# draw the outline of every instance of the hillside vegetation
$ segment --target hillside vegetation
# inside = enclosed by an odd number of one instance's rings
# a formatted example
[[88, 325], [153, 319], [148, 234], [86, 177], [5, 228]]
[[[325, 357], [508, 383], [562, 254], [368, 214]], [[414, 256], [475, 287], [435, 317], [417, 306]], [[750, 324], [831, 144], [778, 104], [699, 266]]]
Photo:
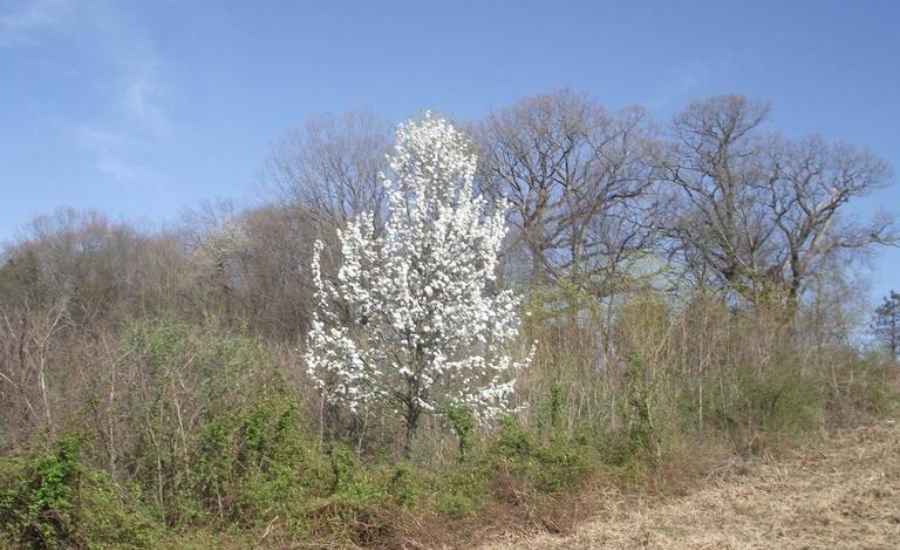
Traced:
[[[723, 461], [775, 461], [798, 447], [891, 415], [898, 405], [893, 352], [860, 344], [866, 314], [858, 268], [877, 246], [897, 242], [891, 218], [850, 216], [847, 205], [891, 182], [889, 167], [863, 150], [815, 137], [796, 139], [779, 135], [768, 127], [769, 105], [737, 95], [691, 102], [672, 122], [652, 121], [639, 107], [610, 112], [583, 95], [565, 90], [522, 100], [452, 134], [458, 165], [441, 164], [425, 179], [419, 166], [430, 158], [418, 132], [450, 132], [444, 122], [408, 123], [410, 149], [391, 149], [391, 132], [374, 114], [317, 118], [277, 143], [263, 175], [276, 200], [242, 211], [221, 203], [186, 214], [178, 226], [152, 232], [91, 212], [60, 211], [36, 218], [0, 257], [0, 546], [31, 548], [408, 547], [466, 546], [507, 533], [570, 533], [579, 523], [609, 508], [611, 498], [671, 498], [717, 475]], [[475, 282], [455, 299], [438, 329], [416, 316], [430, 307], [397, 282], [424, 265], [449, 274], [448, 265]], [[626, 547], [670, 509], [664, 505], [619, 518]], [[734, 496], [742, 487], [730, 484], [695, 493], [693, 504]], [[454, 240], [453, 214], [461, 211], [474, 238]], [[447, 297], [459, 279], [422, 287], [427, 296]], [[802, 476], [771, 491], [804, 491], [813, 481]], [[703, 540], [675, 533], [685, 544], [722, 542], [721, 533]], [[606, 541], [589, 527], [575, 541]], [[657, 530], [639, 536], [665, 546]], [[385, 187], [381, 173], [400, 184]], [[447, 177], [446, 194], [435, 182]]]

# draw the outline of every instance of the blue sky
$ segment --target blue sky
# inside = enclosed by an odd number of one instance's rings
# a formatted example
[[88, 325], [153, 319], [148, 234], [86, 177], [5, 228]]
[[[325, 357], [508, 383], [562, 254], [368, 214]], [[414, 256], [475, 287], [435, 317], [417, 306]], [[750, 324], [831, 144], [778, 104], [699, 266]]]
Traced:
[[[556, 1], [263, 2], [150, 0], [127, 2], [104, 0], [0, 0], [0, 240], [11, 238], [33, 215], [63, 206], [98, 208], [116, 217], [156, 224], [175, 219], [181, 210], [219, 196], [247, 204], [258, 200], [257, 177], [273, 140], [312, 114], [368, 107], [395, 121], [432, 107], [459, 118], [475, 118], [524, 96], [567, 86], [586, 92], [611, 108], [640, 102], [664, 120], [691, 99], [731, 91], [773, 101], [775, 125], [792, 135], [815, 133], [865, 146], [900, 170], [900, 1], [790, 1], [578, 2]], [[874, 267], [872, 296], [900, 287], [900, 250], [883, 251]], [[861, 216], [881, 208], [900, 213], [900, 186], [894, 186], [855, 207]]]

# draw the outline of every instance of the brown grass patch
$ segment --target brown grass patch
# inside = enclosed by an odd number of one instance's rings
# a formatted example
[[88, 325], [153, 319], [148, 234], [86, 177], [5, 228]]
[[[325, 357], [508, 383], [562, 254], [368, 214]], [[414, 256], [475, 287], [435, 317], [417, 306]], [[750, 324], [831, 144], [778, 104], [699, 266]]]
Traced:
[[685, 496], [649, 496], [645, 498], [621, 494], [614, 490], [598, 495], [602, 511], [568, 537], [545, 534], [523, 538], [508, 535], [485, 548], [731, 548], [900, 548], [900, 422], [887, 420], [873, 425], [840, 431], [818, 444], [795, 451], [776, 461], [748, 463], [736, 460], [719, 466], [708, 473], [708, 481]]

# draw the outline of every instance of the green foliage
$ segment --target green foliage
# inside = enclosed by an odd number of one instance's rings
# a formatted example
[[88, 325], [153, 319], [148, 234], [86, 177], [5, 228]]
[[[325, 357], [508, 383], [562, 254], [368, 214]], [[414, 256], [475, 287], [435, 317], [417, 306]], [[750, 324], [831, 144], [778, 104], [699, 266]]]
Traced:
[[[439, 470], [425, 473], [426, 479], [419, 485], [426, 489], [430, 489], [431, 500], [423, 503], [452, 518], [460, 518], [475, 517], [482, 513], [491, 499], [491, 481], [495, 469], [492, 461], [495, 457], [488, 448], [481, 446], [472, 453], [465, 462], [458, 461]], [[426, 495], [420, 495], [419, 501], [423, 501]]]
[[177, 319], [151, 318], [133, 321], [126, 327], [123, 339], [129, 350], [139, 355], [142, 363], [146, 366], [154, 369], [170, 364], [173, 359], [180, 357], [186, 352], [188, 346], [190, 334], [190, 328], [184, 321]]
[[513, 417], [509, 416], [505, 416], [500, 419], [500, 429], [499, 436], [496, 443], [496, 452], [500, 455], [510, 459], [515, 460], [519, 458], [528, 457], [536, 445], [534, 437]]
[[798, 373], [776, 372], [768, 376], [762, 377], [744, 376], [738, 379], [739, 389], [735, 394], [734, 410], [739, 417], [745, 419], [744, 423], [769, 433], [780, 432], [788, 437], [801, 436], [814, 426], [821, 414], [816, 385]]
[[623, 466], [635, 461], [657, 462], [662, 456], [663, 431], [657, 419], [657, 406], [656, 401], [660, 399], [652, 373], [644, 361], [638, 354], [632, 353], [628, 360], [627, 367], [624, 373], [624, 402], [625, 406], [620, 411], [625, 428], [623, 432], [604, 439], [603, 451], [606, 462], [618, 466]]
[[564, 403], [564, 389], [559, 379], [554, 379], [548, 383], [547, 389], [535, 408], [535, 421], [543, 434], [553, 437], [559, 437], [563, 435], [563, 416], [565, 412], [563, 409]]
[[267, 516], [286, 512], [311, 489], [323, 490], [327, 473], [326, 462], [316, 455], [316, 445], [302, 429], [302, 424], [296, 416], [298, 405], [294, 399], [287, 397], [267, 397], [238, 409], [224, 413], [208, 422], [202, 431], [192, 457], [192, 477], [184, 492], [189, 498], [182, 500], [199, 509], [196, 520], [215, 518], [228, 523], [252, 524]]
[[[309, 456], [314, 448], [297, 415], [300, 404], [268, 356], [251, 338], [224, 333], [214, 327], [191, 327], [175, 318], [155, 318], [132, 321], [125, 329], [124, 345], [127, 356], [141, 366], [142, 376], [147, 377], [146, 396], [126, 411], [136, 429], [127, 439], [135, 466], [134, 474], [155, 514], [168, 525], [191, 525], [217, 521], [221, 523], [254, 523], [276, 504], [286, 501], [277, 495], [290, 494], [294, 485], [309, 485], [297, 479], [297, 474], [316, 475]], [[187, 430], [185, 417], [193, 417], [193, 429]]]
[[0, 502], [0, 523], [6, 526], [7, 534], [20, 545], [27, 548], [55, 548], [74, 543], [77, 536], [75, 511], [77, 507], [78, 492], [80, 481], [81, 466], [77, 458], [77, 444], [74, 437], [61, 438], [54, 452], [35, 455], [23, 463], [18, 479], [5, 479], [4, 488]]
[[107, 472], [94, 468], [86, 468], [82, 476], [82, 486], [79, 496], [79, 517], [78, 530], [91, 547], [113, 546], [120, 548], [145, 548], [155, 543], [159, 536], [159, 531], [139, 501], [139, 492], [136, 487], [118, 488], [109, 478]]
[[95, 544], [114, 543], [121, 546], [139, 547], [150, 541], [152, 533], [148, 525], [134, 506], [131, 498], [121, 498], [113, 488], [105, 473], [85, 467], [79, 457], [77, 437], [69, 435], [59, 439], [55, 450], [21, 455], [15, 454], [0, 461], [0, 539], [24, 548], [35, 549], [51, 549], [83, 546], [89, 541]]
[[562, 405], [562, 389], [561, 384], [557, 381], [555, 381], [550, 384], [549, 391], [550, 395], [548, 404], [550, 425], [554, 429], [559, 429], [561, 421]]
[[[760, 375], [748, 372], [739, 374], [732, 384], [725, 386], [715, 379], [710, 379], [705, 382], [710, 399], [708, 416], [714, 427], [726, 435], [739, 450], [757, 452], [762, 450], [761, 441], [795, 440], [804, 436], [817, 426], [822, 415], [822, 404], [817, 389], [825, 385], [799, 373], [784, 370], [780, 371], [768, 371]], [[691, 416], [696, 414], [694, 407], [686, 407], [683, 414]]]
[[574, 442], [563, 443], [557, 439], [546, 442], [540, 441], [513, 418], [507, 417], [501, 420], [500, 435], [496, 442], [493, 452], [516, 479], [540, 493], [553, 493], [574, 487], [583, 479], [588, 470], [588, 460], [589, 448]]
[[415, 473], [413, 469], [409, 464], [401, 463], [392, 469], [389, 480], [389, 492], [399, 505], [405, 508], [411, 508], [415, 506], [419, 499], [418, 490], [414, 477]]
[[459, 451], [459, 455], [460, 459], [464, 458], [469, 451], [472, 445], [472, 431], [476, 424], [476, 418], [470, 408], [463, 406], [454, 405], [449, 407], [447, 411], [447, 416], [458, 439]]
[[897, 368], [893, 359], [877, 351], [861, 357], [852, 354], [842, 360], [843, 368], [836, 372], [824, 385], [824, 409], [832, 423], [841, 425], [858, 421], [858, 416], [862, 415], [864, 419], [889, 414], [900, 407], [900, 394], [892, 390], [890, 380]]

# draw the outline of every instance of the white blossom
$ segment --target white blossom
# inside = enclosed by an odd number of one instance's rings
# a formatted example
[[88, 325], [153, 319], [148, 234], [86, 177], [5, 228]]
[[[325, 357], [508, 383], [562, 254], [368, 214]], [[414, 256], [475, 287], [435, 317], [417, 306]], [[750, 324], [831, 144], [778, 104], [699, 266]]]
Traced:
[[352, 410], [374, 403], [387, 403], [405, 417], [408, 433], [414, 431], [420, 413], [451, 405], [469, 406], [481, 419], [488, 419], [507, 409], [514, 383], [514, 373], [531, 359], [515, 361], [509, 352], [519, 333], [518, 299], [511, 291], [495, 289], [498, 255], [505, 232], [505, 203], [490, 210], [484, 198], [472, 190], [477, 161], [464, 135], [444, 120], [428, 113], [423, 120], [398, 126], [395, 149], [388, 159], [394, 180], [383, 177], [390, 208], [383, 232], [377, 234], [371, 212], [360, 215], [339, 232], [341, 264], [333, 280], [324, 280], [319, 264], [320, 242], [316, 247], [313, 269], [317, 305], [304, 354], [309, 374], [328, 400], [347, 403]]

